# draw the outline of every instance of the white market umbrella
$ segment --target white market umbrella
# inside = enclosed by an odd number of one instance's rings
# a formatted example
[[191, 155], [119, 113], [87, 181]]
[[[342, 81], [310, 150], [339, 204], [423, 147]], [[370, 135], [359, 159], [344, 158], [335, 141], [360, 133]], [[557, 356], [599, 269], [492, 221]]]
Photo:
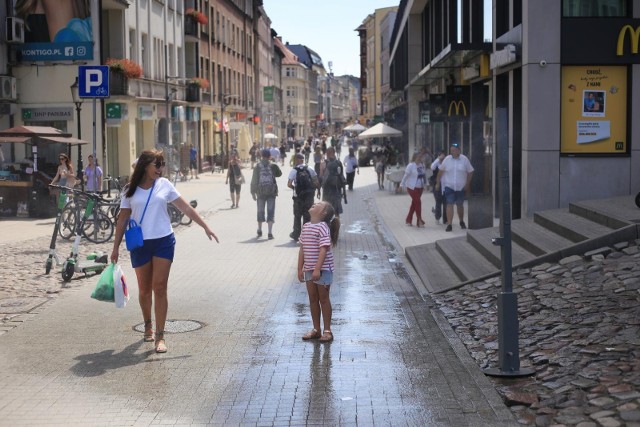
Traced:
[[263, 138], [266, 139], [278, 139], [278, 136], [272, 133], [266, 133]]
[[358, 132], [365, 131], [367, 128], [364, 126], [358, 123], [355, 123], [344, 128], [344, 130], [349, 131]]
[[379, 137], [400, 137], [403, 135], [402, 131], [396, 129], [386, 125], [383, 123], [379, 123], [374, 126], [363, 132], [358, 135], [358, 139], [365, 139]]

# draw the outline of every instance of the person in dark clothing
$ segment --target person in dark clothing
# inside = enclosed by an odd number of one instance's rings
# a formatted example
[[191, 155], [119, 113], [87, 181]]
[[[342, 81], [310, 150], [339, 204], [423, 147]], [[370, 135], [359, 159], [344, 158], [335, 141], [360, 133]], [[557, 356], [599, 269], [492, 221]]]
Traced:
[[313, 169], [304, 164], [304, 154], [298, 153], [294, 155], [295, 162], [295, 166], [289, 174], [287, 186], [294, 190], [293, 201], [294, 222], [293, 226], [293, 230], [289, 237], [296, 241], [299, 239], [303, 223], [309, 222], [310, 218], [309, 210], [314, 202], [314, 195], [319, 184], [317, 175]]

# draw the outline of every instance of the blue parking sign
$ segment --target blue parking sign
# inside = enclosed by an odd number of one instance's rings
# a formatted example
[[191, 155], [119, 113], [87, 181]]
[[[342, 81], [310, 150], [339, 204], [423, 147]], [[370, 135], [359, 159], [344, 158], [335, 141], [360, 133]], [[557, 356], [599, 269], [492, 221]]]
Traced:
[[109, 66], [79, 66], [78, 84], [79, 86], [79, 96], [85, 98], [105, 98], [109, 97]]

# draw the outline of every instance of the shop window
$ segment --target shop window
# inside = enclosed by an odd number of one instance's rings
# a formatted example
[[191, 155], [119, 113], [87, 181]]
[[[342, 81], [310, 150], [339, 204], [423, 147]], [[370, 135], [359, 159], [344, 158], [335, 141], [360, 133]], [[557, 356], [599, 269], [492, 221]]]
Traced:
[[563, 17], [627, 17], [629, 10], [629, 0], [563, 0]]

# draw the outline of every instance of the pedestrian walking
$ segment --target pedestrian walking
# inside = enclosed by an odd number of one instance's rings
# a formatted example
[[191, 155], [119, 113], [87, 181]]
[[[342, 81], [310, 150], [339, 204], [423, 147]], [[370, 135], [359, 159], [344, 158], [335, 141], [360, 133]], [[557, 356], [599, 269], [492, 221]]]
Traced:
[[257, 160], [257, 156], [259, 149], [257, 142], [254, 142], [252, 146], [249, 151], [250, 158], [251, 164], [251, 169], [253, 169], [255, 165]]
[[294, 190], [293, 201], [293, 209], [294, 217], [293, 230], [290, 236], [294, 241], [298, 241], [301, 231], [302, 225], [310, 220], [309, 210], [314, 202], [314, 196], [319, 184], [318, 178], [314, 170], [308, 167], [304, 162], [304, 154], [298, 153], [294, 155], [295, 161], [295, 166], [289, 174], [287, 186]]
[[358, 160], [355, 155], [353, 148], [349, 148], [349, 153], [344, 159], [344, 164], [345, 170], [348, 189], [353, 192], [354, 180], [356, 172], [359, 174]]
[[74, 187], [76, 179], [73, 165], [70, 160], [67, 154], [63, 153], [59, 153], [59, 163], [56, 174], [50, 183], [53, 185], [57, 184], [61, 186]]
[[[176, 243], [166, 203], [173, 203], [178, 209], [203, 228], [207, 237], [218, 242], [218, 238], [201, 217], [178, 192], [171, 182], [162, 176], [165, 160], [161, 151], [153, 150], [146, 150], [139, 157], [121, 202], [114, 243], [110, 259], [112, 263], [117, 263], [119, 258], [119, 247], [130, 219], [136, 220], [142, 229], [143, 246], [131, 251], [131, 262], [136, 274], [139, 290], [139, 300], [144, 322], [144, 342], [155, 342], [155, 352], [164, 354], [167, 350], [164, 333], [168, 307], [168, 297], [167, 292], [169, 275], [174, 255]], [[156, 328], [154, 333], [152, 317], [152, 307], [154, 308]]]
[[190, 175], [193, 180], [194, 177], [199, 180], [198, 171], [198, 152], [196, 148], [195, 148], [193, 144], [190, 144], [189, 155], [190, 160], [189, 167], [190, 171]]
[[446, 214], [446, 202], [441, 188], [436, 189], [436, 178], [439, 171], [439, 167], [446, 156], [444, 151], [439, 151], [436, 159], [432, 163], [430, 167], [432, 171], [432, 175], [429, 179], [433, 192], [435, 201], [435, 206], [433, 210], [434, 215], [437, 223], [439, 223], [444, 214], [443, 223], [447, 223]]
[[411, 226], [412, 224], [414, 212], [416, 217], [416, 225], [421, 228], [424, 227], [425, 222], [423, 221], [421, 213], [421, 196], [423, 192], [426, 181], [425, 174], [425, 167], [421, 159], [422, 158], [421, 153], [417, 152], [412, 157], [412, 161], [406, 166], [404, 175], [400, 183], [401, 188], [406, 188], [411, 200], [409, 211], [406, 218], [406, 224]]
[[[278, 190], [276, 178], [283, 174], [277, 164], [270, 162], [271, 153], [269, 149], [263, 149], [261, 153], [261, 160], [254, 169], [250, 186], [253, 199], [257, 202], [257, 220], [258, 224], [257, 237], [262, 237], [262, 224], [266, 221], [268, 225], [268, 238], [273, 239], [272, 229], [275, 216], [275, 200], [278, 194]], [[266, 218], [265, 215], [265, 206], [266, 208]]]
[[436, 180], [436, 190], [442, 189], [447, 204], [446, 208], [447, 232], [452, 231], [453, 211], [453, 205], [456, 205], [461, 228], [466, 230], [466, 225], [464, 221], [464, 204], [465, 196], [469, 194], [470, 190], [470, 185], [474, 169], [466, 156], [462, 155], [458, 144], [452, 144], [450, 148], [450, 155], [445, 158], [439, 167], [439, 171]]
[[279, 150], [281, 165], [282, 166], [284, 166], [284, 164], [286, 157], [287, 147], [285, 144], [284, 140], [283, 140], [280, 145]]
[[225, 182], [225, 184], [228, 184], [230, 189], [230, 196], [232, 203], [231, 208], [239, 208], [239, 203], [241, 188], [242, 184], [244, 184], [244, 177], [241, 171], [240, 163], [239, 162], [237, 153], [232, 153], [230, 157], [230, 161]]
[[88, 165], [85, 169], [83, 178], [86, 184], [85, 190], [92, 193], [100, 191], [102, 188], [102, 182], [103, 172], [94, 159], [93, 155], [90, 154], [88, 157]]
[[334, 208], [336, 217], [343, 213], [342, 202], [343, 194], [345, 183], [345, 179], [343, 173], [344, 168], [341, 162], [335, 156], [335, 149], [332, 147], [327, 148], [325, 161], [321, 165], [321, 171], [320, 173], [322, 185], [322, 200], [329, 202]]
[[386, 157], [383, 152], [376, 153], [375, 169], [377, 176], [377, 181], [379, 189], [382, 190], [384, 189], [384, 181], [386, 169]]
[[[332, 308], [330, 298], [330, 290], [333, 279], [334, 265], [333, 248], [337, 243], [340, 225], [340, 221], [330, 203], [323, 201], [313, 204], [309, 211], [310, 215], [310, 221], [304, 224], [300, 238], [301, 244], [298, 257], [298, 280], [306, 282], [313, 328], [302, 337], [303, 341], [317, 339], [321, 342], [330, 342], [334, 338], [331, 328]], [[320, 319], [322, 315], [323, 327], [321, 334]]]
[[309, 163], [309, 159], [311, 152], [311, 147], [309, 141], [305, 141], [304, 145], [302, 149], [304, 156], [304, 160], [305, 164], [308, 164]]

